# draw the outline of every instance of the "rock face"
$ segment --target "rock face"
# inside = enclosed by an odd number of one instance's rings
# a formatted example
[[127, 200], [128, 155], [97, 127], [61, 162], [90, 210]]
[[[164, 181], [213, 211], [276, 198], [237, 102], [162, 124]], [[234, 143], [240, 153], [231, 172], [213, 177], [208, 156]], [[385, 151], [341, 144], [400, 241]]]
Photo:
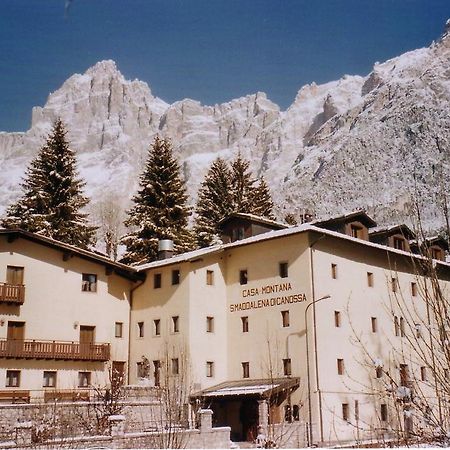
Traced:
[[440, 221], [437, 197], [449, 188], [450, 121], [450, 34], [447, 29], [441, 39], [427, 48], [416, 50], [375, 66], [373, 72], [366, 77], [346, 76], [339, 80], [321, 85], [311, 84], [301, 88], [291, 106], [284, 112], [261, 92], [218, 105], [205, 106], [194, 100], [186, 99], [170, 105], [153, 96], [146, 82], [125, 80], [112, 61], [99, 62], [81, 75], [75, 74], [50, 96], [45, 106], [33, 108], [31, 129], [24, 133], [0, 133], [0, 158], [4, 169], [1, 174], [0, 213], [20, 194], [20, 180], [27, 166], [45, 140], [54, 119], [58, 116], [67, 124], [69, 142], [78, 153], [79, 171], [87, 182], [86, 191], [93, 200], [92, 208], [108, 196], [125, 209], [137, 187], [138, 177], [146, 157], [148, 147], [156, 134], [171, 138], [182, 167], [193, 203], [198, 186], [211, 162], [218, 156], [231, 160], [238, 151], [251, 161], [254, 175], [264, 174], [271, 188], [280, 219], [288, 212], [301, 213], [304, 208], [314, 211], [318, 217], [365, 207], [380, 222], [389, 223], [408, 220], [415, 202], [421, 202], [427, 226], [435, 229]]

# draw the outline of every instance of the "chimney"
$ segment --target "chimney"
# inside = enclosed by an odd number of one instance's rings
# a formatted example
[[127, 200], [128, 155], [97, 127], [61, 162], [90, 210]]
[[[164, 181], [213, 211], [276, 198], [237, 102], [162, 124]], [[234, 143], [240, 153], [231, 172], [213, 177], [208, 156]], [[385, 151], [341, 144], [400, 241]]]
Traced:
[[162, 260], [165, 259], [170, 258], [173, 256], [174, 250], [174, 245], [172, 240], [167, 239], [163, 239], [158, 241], [158, 260]]

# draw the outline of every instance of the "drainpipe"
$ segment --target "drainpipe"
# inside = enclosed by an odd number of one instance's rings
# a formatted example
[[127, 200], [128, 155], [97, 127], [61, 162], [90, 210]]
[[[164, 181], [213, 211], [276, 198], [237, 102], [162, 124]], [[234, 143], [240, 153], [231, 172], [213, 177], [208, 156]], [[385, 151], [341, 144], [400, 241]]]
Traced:
[[323, 442], [323, 426], [322, 405], [321, 390], [320, 392], [318, 369], [317, 344], [316, 313], [315, 304], [320, 301], [331, 297], [328, 295], [315, 300], [315, 284], [314, 275], [313, 252], [313, 247], [322, 239], [326, 237], [326, 236], [322, 234], [309, 246], [310, 254], [311, 287], [312, 300], [305, 309], [305, 320], [306, 342], [307, 370], [308, 392], [308, 398], [309, 420], [310, 424], [309, 429], [309, 445], [312, 445], [313, 441], [312, 424], [311, 390], [311, 382], [309, 356], [308, 328], [307, 315], [308, 308], [313, 305], [314, 348], [315, 358], [316, 389], [317, 389], [319, 404], [320, 442]]
[[142, 286], [145, 282], [145, 277], [142, 281], [141, 279], [140, 282], [135, 286], [130, 289], [130, 297], [129, 324], [129, 328], [128, 349], [128, 359], [127, 376], [127, 380], [129, 384], [130, 376], [130, 359], [131, 337], [131, 331], [132, 327], [131, 320], [131, 316], [133, 300], [133, 294], [136, 289]]

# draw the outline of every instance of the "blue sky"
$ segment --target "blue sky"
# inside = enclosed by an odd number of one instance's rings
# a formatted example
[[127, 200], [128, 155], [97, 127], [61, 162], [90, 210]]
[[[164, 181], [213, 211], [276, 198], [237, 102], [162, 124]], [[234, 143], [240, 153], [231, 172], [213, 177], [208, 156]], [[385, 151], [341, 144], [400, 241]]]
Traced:
[[55, 90], [73, 73], [81, 73], [101, 59], [114, 59], [125, 78], [145, 80], [150, 86], [153, 93], [170, 103], [187, 97], [196, 99], [205, 104], [219, 103], [262, 90], [285, 110], [292, 102], [299, 87], [313, 81], [321, 83], [337, 79], [345, 74], [368, 74], [375, 61], [383, 61], [409, 50], [427, 45], [439, 36], [450, 13], [450, 0], [72, 0], [67, 18], [64, 13], [65, 0], [0, 0], [0, 131], [20, 131], [30, 128], [31, 107], [44, 104], [49, 93]]

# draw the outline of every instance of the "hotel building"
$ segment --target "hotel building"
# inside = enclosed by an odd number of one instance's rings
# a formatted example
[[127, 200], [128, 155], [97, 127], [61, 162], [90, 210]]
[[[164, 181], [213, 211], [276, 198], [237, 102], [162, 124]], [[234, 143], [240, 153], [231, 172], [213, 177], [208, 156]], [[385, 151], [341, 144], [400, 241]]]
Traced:
[[[174, 380], [184, 375], [194, 408], [200, 405], [212, 407], [216, 425], [230, 425], [233, 440], [255, 439], [258, 425], [267, 430], [267, 423], [295, 422], [304, 424], [307, 445], [365, 439], [387, 433], [397, 420], [390, 411], [391, 396], [376, 395], [395, 380], [409, 390], [416, 381], [423, 392], [433, 388], [425, 366], [401, 350], [409, 346], [412, 317], [405, 317], [405, 310], [414, 311], [415, 321], [431, 320], [419, 299], [424, 278], [418, 268], [422, 260], [412, 232], [405, 226], [382, 229], [362, 211], [341, 217], [292, 227], [246, 214], [235, 214], [221, 222], [224, 244], [173, 256], [167, 247], [158, 261], [133, 268], [118, 264], [101, 256], [21, 231], [1, 231], [0, 238], [4, 280], [0, 319], [0, 376], [7, 381], [0, 395], [31, 395], [35, 391], [81, 390], [90, 384], [105, 383], [110, 366], [124, 372], [128, 384], [162, 385], [167, 376]], [[434, 238], [427, 247], [437, 266], [443, 293], [447, 293], [450, 268], [444, 261], [445, 242]]]

